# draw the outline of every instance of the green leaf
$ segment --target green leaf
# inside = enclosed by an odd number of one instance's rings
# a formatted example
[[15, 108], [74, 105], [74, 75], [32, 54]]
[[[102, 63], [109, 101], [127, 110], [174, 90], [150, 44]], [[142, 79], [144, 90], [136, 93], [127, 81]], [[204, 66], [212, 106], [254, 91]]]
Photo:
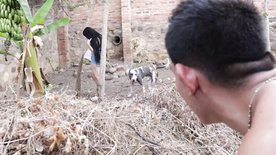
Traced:
[[22, 53], [23, 51], [23, 46], [22, 41], [14, 41], [17, 45], [19, 48]]
[[7, 33], [0, 33], [0, 37], [8, 38], [8, 37]]
[[26, 17], [29, 23], [32, 23], [33, 21], [33, 20], [30, 8], [27, 0], [18, 0], [18, 1], [20, 4], [23, 10], [24, 14]]
[[44, 85], [44, 87], [45, 91], [49, 92], [53, 87], [53, 85], [51, 84], [47, 84], [49, 85]]
[[[12, 39], [11, 40], [15, 42], [19, 48], [21, 52], [23, 52], [23, 48], [22, 41], [16, 41]], [[0, 33], [0, 37], [8, 38], [8, 34], [6, 33]], [[1, 52], [1, 54], [2, 54], [2, 53]], [[12, 56], [12, 55], [11, 54], [11, 56]]]
[[37, 36], [38, 36], [49, 33], [52, 31], [56, 30], [63, 26], [67, 24], [71, 21], [69, 17], [67, 17], [62, 19], [61, 19], [49, 25], [48, 25], [39, 31], [34, 34]]
[[[0, 54], [5, 54], [6, 52], [4, 50], [0, 50]], [[7, 55], [12, 56], [16, 58], [14, 55], [8, 52], [7, 51]]]
[[268, 15], [268, 13], [266, 12], [262, 12], [262, 15], [265, 17], [269, 16]]
[[47, 15], [52, 6], [53, 2], [53, 0], [47, 0], [43, 5], [36, 13], [34, 17], [33, 22], [31, 25], [31, 27], [33, 27], [38, 24], [44, 24], [46, 15]]

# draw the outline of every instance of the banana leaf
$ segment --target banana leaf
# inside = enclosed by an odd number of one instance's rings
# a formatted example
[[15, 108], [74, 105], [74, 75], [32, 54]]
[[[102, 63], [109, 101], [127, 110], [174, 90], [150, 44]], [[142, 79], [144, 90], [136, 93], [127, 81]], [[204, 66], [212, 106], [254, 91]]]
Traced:
[[32, 22], [31, 27], [33, 27], [37, 25], [38, 24], [44, 24], [46, 15], [47, 15], [52, 6], [53, 2], [53, 0], [47, 0], [43, 5], [36, 13], [33, 19], [33, 24]]
[[63, 26], [64, 26], [70, 22], [72, 20], [68, 17], [61, 19], [49, 25], [48, 25], [39, 31], [34, 34], [34, 35], [38, 36], [49, 33], [52, 31], [56, 30]]
[[14, 41], [17, 45], [19, 48], [22, 53], [23, 51], [23, 46], [22, 41]]
[[[7, 55], [12, 56], [16, 58], [15, 55], [11, 54], [12, 53], [7, 52]], [[6, 52], [4, 50], [0, 50], [0, 54], [5, 54]]]
[[33, 19], [31, 11], [29, 5], [28, 0], [18, 0], [18, 1], [20, 4], [23, 10], [24, 14], [26, 17], [28, 21], [28, 23], [32, 23], [33, 21]]
[[[16, 41], [12, 39], [11, 40], [15, 42], [19, 48], [21, 52], [23, 52], [23, 48], [22, 41]], [[8, 38], [8, 34], [6, 33], [0, 33], [0, 37]], [[1, 54], [2, 54], [2, 53], [1, 52]]]

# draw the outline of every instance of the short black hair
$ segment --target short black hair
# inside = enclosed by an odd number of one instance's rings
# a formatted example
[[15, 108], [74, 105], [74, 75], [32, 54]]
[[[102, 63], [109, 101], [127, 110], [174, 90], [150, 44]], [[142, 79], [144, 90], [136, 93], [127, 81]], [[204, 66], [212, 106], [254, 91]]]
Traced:
[[[180, 2], [178, 6], [173, 10], [168, 31], [165, 38], [166, 47], [171, 59], [174, 64], [180, 63], [197, 69], [207, 76], [210, 81], [221, 84], [227, 82], [239, 79], [255, 72], [272, 69], [274, 66], [274, 58], [271, 58], [271, 55], [266, 52], [266, 45], [264, 37], [263, 28], [262, 17], [253, 4], [239, 0], [188, 0], [184, 2]], [[270, 63], [264, 63], [266, 66], [255, 66], [258, 68], [253, 68], [248, 65], [249, 69], [243, 68], [241, 69], [236, 65], [234, 71], [231, 65], [247, 63], [265, 59], [268, 57], [267, 61]], [[229, 83], [227, 84], [231, 85], [234, 83]], [[231, 73], [228, 72], [229, 69]]]

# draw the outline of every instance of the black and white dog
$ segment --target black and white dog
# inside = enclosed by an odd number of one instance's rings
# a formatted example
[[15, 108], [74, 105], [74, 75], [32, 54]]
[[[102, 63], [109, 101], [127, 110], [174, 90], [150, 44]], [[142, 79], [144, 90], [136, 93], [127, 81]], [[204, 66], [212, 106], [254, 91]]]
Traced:
[[154, 67], [147, 66], [143, 66], [143, 67], [127, 69], [126, 73], [129, 77], [131, 86], [130, 87], [130, 94], [127, 96], [130, 97], [132, 96], [134, 83], [137, 82], [141, 85], [143, 86], [143, 91], [145, 94], [145, 85], [143, 83], [143, 79], [147, 77], [150, 79], [148, 79], [149, 89], [151, 89], [152, 84], [157, 82], [158, 73]]
[[168, 57], [167, 59], [167, 64], [162, 66], [153, 66], [155, 65], [149, 66], [143, 66], [143, 67], [127, 69], [126, 73], [129, 77], [130, 83], [130, 94], [127, 96], [130, 97], [132, 96], [134, 83], [137, 82], [141, 85], [143, 86], [143, 93], [145, 93], [145, 85], [143, 83], [143, 79], [147, 77], [148, 77], [148, 86], [150, 90], [152, 84], [157, 82], [158, 74], [157, 69], [166, 68], [164, 69], [169, 69], [170, 67], [170, 61]]

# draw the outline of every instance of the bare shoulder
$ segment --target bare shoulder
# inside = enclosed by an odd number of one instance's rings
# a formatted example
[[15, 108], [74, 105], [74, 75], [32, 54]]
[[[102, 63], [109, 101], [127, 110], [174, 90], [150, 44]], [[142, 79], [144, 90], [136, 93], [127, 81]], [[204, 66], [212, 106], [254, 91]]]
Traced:
[[268, 155], [275, 155], [276, 140], [276, 136], [275, 132], [276, 130], [266, 130], [260, 131], [262, 130], [254, 131], [254, 129], [251, 129], [245, 136], [239, 149], [238, 155], [259, 155], [263, 154]]
[[257, 100], [257, 104], [254, 112], [251, 129], [245, 135], [239, 150], [239, 155], [248, 155], [246, 154], [255, 155], [263, 154], [270, 155], [275, 155], [276, 141], [276, 93], [275, 95], [276, 87], [276, 83], [275, 83], [265, 89], [260, 96], [259, 100]]

